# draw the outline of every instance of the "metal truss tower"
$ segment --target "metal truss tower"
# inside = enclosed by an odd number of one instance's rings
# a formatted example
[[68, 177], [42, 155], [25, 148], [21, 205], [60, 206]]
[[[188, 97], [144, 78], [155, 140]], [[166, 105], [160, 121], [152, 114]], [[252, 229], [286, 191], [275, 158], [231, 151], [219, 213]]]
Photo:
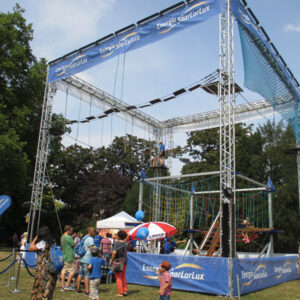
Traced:
[[46, 85], [44, 95], [40, 127], [37, 150], [33, 180], [30, 209], [29, 216], [28, 227], [27, 232], [29, 233], [27, 238], [29, 242], [31, 242], [35, 231], [39, 226], [40, 220], [41, 209], [43, 192], [43, 188], [45, 180], [46, 165], [49, 146], [50, 138], [49, 130], [52, 116], [52, 112], [55, 93], [56, 93], [56, 89], [54, 89], [48, 84], [46, 79]]
[[221, 231], [220, 244], [221, 256], [226, 257], [234, 258], [236, 251], [235, 222], [235, 184], [235, 93], [234, 70], [234, 45], [233, 22], [233, 17], [230, 10], [230, 0], [226, 0], [226, 10], [219, 16], [219, 89], [218, 94], [220, 109], [220, 125], [219, 129], [220, 139], [220, 189], [220, 227]]

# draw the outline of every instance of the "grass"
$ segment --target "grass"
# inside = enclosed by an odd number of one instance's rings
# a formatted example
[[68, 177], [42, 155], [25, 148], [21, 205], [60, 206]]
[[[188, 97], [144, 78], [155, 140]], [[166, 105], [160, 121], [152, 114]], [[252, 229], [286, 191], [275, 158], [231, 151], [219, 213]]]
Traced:
[[[298, 280], [289, 282], [270, 288], [247, 295], [241, 297], [241, 299], [246, 300], [300, 300], [300, 280]], [[13, 294], [9, 291], [15, 289], [15, 281], [11, 281], [10, 286], [6, 286], [8, 281], [9, 270], [0, 276], [0, 300], [13, 299], [18, 299], [20, 300], [29, 299], [33, 282], [33, 278], [29, 276], [24, 268], [21, 268], [20, 277], [18, 288], [22, 291], [21, 293]], [[130, 299], [147, 300], [158, 299], [158, 288], [135, 285], [128, 285], [128, 297], [125, 299]], [[220, 296], [213, 296], [196, 293], [177, 291], [173, 290], [171, 298], [173, 300], [207, 300], [220, 299]], [[102, 284], [100, 287], [99, 299], [108, 299], [106, 300], [118, 299], [114, 295], [117, 291], [116, 284]], [[77, 294], [74, 292], [61, 292], [60, 287], [58, 282], [53, 299], [58, 300], [62, 299], [66, 300], [89, 299], [81, 294]], [[0, 271], [2, 271], [5, 267], [9, 265], [10, 259], [0, 262]], [[6, 252], [0, 252], [0, 259], [5, 258], [10, 253]]]

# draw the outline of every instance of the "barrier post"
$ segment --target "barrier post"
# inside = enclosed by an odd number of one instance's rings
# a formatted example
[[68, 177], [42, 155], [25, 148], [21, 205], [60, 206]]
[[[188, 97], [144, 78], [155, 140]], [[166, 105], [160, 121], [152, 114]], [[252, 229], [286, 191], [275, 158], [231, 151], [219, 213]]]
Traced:
[[15, 289], [10, 292], [13, 293], [18, 293], [22, 292], [22, 291], [18, 289], [19, 278], [20, 274], [21, 264], [22, 260], [20, 256], [19, 258], [18, 263], [17, 275], [16, 280]]
[[[12, 275], [14, 275], [15, 265], [15, 264], [10, 268], [10, 272], [8, 278], [8, 282], [6, 286], [10, 286], [10, 281], [12, 280], [16, 280], [16, 278]], [[16, 258], [16, 252], [14, 247], [13, 249], [11, 264]]]

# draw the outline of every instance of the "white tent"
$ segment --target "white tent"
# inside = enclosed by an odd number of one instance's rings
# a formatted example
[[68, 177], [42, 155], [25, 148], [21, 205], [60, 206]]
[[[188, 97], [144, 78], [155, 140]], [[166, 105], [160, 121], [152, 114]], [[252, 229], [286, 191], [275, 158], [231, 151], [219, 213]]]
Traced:
[[109, 218], [103, 220], [97, 221], [97, 229], [130, 229], [139, 224], [141, 223], [136, 219], [125, 212], [123, 211]]

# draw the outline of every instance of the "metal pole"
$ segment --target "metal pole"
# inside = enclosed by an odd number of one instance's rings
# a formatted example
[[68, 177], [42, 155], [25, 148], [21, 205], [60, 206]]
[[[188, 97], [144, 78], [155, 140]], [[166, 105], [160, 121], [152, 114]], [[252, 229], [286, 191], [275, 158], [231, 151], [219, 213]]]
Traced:
[[186, 193], [190, 194], [192, 192], [185, 190], [181, 189], [166, 185], [159, 183], [158, 181], [154, 183], [153, 182], [149, 182], [148, 179], [144, 181], [146, 183], [150, 185], [158, 187], [165, 188], [172, 190]]
[[[273, 228], [273, 217], [272, 200], [272, 194], [270, 191], [268, 194], [268, 204], [269, 222], [269, 227], [272, 228]], [[270, 239], [268, 251], [268, 256], [272, 256], [274, 252], [274, 245], [273, 234], [271, 234], [270, 237]]]
[[139, 187], [139, 199], [138, 206], [138, 210], [142, 210], [143, 200], [143, 182], [140, 182]]
[[[298, 189], [299, 205], [299, 215], [300, 213], [300, 151], [297, 151], [297, 165], [298, 181]], [[300, 145], [297, 145], [297, 148], [300, 148]]]
[[[194, 228], [193, 227], [193, 218], [194, 214], [193, 205], [193, 192], [190, 196], [190, 229]], [[190, 255], [192, 255], [193, 245], [193, 234], [194, 233], [190, 232]]]
[[22, 291], [18, 289], [19, 277], [20, 276], [21, 262], [22, 261], [21, 257], [19, 257], [18, 266], [16, 281], [15, 289], [10, 292], [13, 293], [18, 293], [22, 292]]
[[207, 172], [197, 173], [189, 174], [179, 175], [167, 176], [159, 177], [147, 178], [147, 181], [154, 181], [158, 180], [175, 179], [185, 178], [194, 177], [198, 177], [203, 176], [216, 175], [220, 174], [220, 171], [210, 171], [212, 172]]
[[[14, 275], [15, 265], [15, 263], [10, 269], [10, 273], [8, 277], [8, 282], [6, 286], [10, 286], [10, 281], [12, 280], [16, 280], [16, 278], [12, 275]], [[15, 248], [13, 248], [12, 257], [11, 264], [14, 260], [15, 262], [16, 257], [16, 253]]]

